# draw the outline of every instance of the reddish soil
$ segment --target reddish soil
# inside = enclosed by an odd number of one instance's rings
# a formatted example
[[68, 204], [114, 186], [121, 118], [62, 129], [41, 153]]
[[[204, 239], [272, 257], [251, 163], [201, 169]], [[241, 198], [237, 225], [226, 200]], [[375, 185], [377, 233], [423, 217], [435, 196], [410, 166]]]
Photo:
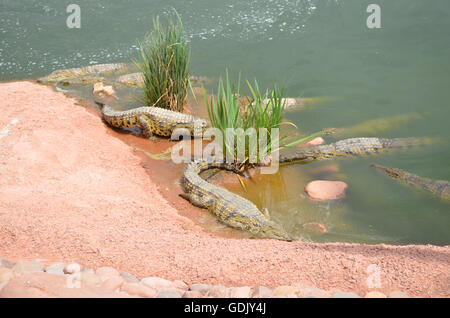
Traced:
[[[180, 279], [188, 283], [224, 284], [228, 286], [261, 285], [272, 287], [279, 285], [315, 286], [329, 291], [338, 290], [354, 291], [360, 294], [370, 291], [367, 285], [369, 264], [377, 264], [380, 270], [381, 288], [376, 289], [385, 293], [398, 289], [412, 296], [450, 296], [450, 246], [445, 247], [416, 245], [404, 246], [346, 244], [326, 244], [220, 237], [211, 233], [194, 221], [196, 216], [186, 217], [184, 207], [189, 204], [173, 196], [169, 203], [160, 192], [179, 192], [178, 184], [169, 189], [159, 181], [166, 163], [160, 162], [146, 167], [146, 161], [128, 144], [122, 141], [119, 134], [106, 126], [98, 115], [77, 105], [75, 100], [44, 86], [28, 82], [0, 83], [0, 256], [14, 260], [34, 259], [74, 261], [89, 267], [111, 266], [141, 276], [158, 276], [173, 280]], [[182, 166], [167, 173], [166, 181], [182, 172]], [[150, 142], [135, 136], [137, 146]], [[208, 215], [207, 211], [191, 209], [199, 215]], [[168, 142], [160, 142], [162, 150]]]

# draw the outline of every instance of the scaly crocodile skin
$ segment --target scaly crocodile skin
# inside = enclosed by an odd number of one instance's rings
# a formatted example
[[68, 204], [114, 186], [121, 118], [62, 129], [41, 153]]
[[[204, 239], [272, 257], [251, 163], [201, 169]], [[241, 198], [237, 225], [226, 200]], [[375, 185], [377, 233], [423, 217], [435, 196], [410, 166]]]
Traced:
[[[103, 116], [106, 122], [110, 125], [117, 128], [140, 127], [142, 130], [145, 137], [150, 137], [154, 134], [161, 136], [169, 137], [176, 128], [184, 128], [188, 130], [192, 136], [200, 136], [208, 126], [208, 122], [202, 119], [189, 115], [157, 107], [141, 107], [125, 111], [115, 111], [105, 104], [102, 109]], [[196, 126], [200, 129], [195, 130]]]
[[306, 147], [302, 148], [292, 155], [286, 155], [280, 156], [279, 163], [285, 163], [301, 161], [302, 162], [308, 162], [318, 160], [332, 159], [337, 157], [358, 156], [368, 155], [374, 153], [378, 153], [384, 150], [396, 148], [407, 148], [432, 142], [432, 138], [396, 138], [392, 139], [372, 138], [352, 138], [348, 139], [344, 139], [332, 144]]
[[185, 194], [181, 195], [195, 205], [209, 210], [216, 215], [221, 222], [234, 228], [252, 233], [255, 236], [261, 238], [267, 238], [291, 241], [292, 239], [279, 225], [269, 220], [268, 215], [263, 213], [251, 202], [216, 185], [209, 183], [201, 178], [199, 174], [203, 171], [213, 168], [218, 168], [228, 170], [239, 173], [234, 165], [223, 163], [209, 163], [205, 161], [188, 163], [184, 173], [183, 183]]
[[426, 178], [422, 178], [416, 175], [402, 170], [397, 168], [388, 168], [381, 166], [373, 164], [371, 166], [384, 173], [398, 180], [407, 185], [427, 191], [440, 198], [444, 200], [450, 200], [450, 182], [442, 180], [434, 180]]

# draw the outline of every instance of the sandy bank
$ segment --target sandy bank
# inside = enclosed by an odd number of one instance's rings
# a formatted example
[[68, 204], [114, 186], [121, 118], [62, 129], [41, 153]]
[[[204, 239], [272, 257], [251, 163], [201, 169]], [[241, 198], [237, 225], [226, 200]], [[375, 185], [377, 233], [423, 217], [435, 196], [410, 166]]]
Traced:
[[28, 82], [0, 83], [0, 255], [14, 260], [40, 258], [50, 262], [54, 260], [75, 261], [89, 267], [110, 266], [142, 276], [158, 276], [173, 280], [179, 279], [189, 283], [225, 284], [229, 286], [252, 285], [309, 285], [328, 290], [351, 290], [363, 294], [369, 290], [366, 281], [369, 275], [366, 271], [370, 264], [379, 265], [382, 292], [401, 290], [412, 296], [450, 296], [450, 247], [422, 246], [409, 246], [401, 247], [382, 245], [292, 243], [267, 240], [234, 239], [213, 237], [189, 219], [182, 216], [164, 199], [130, 147], [112, 135], [99, 117], [76, 105], [75, 101], [47, 87]]

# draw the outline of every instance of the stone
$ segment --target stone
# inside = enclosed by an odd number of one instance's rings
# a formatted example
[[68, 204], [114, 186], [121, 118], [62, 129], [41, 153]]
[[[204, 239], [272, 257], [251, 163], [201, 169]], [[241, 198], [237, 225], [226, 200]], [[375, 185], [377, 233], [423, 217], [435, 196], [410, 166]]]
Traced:
[[140, 282], [139, 278], [134, 275], [131, 274], [126, 272], [121, 272], [120, 275], [124, 279], [126, 283], [138, 283]]
[[111, 96], [115, 94], [115, 91], [112, 86], [104, 86], [103, 89], [103, 91], [106, 95]]
[[380, 292], [376, 291], [371, 291], [366, 294], [364, 298], [386, 298], [388, 297], [384, 294]]
[[228, 289], [225, 286], [221, 285], [213, 285], [215, 286], [211, 286], [209, 290], [206, 294], [207, 297], [220, 298], [227, 298], [229, 297], [228, 293]]
[[252, 296], [254, 298], [272, 298], [274, 295], [272, 290], [264, 286], [257, 286], [254, 290]]
[[171, 291], [162, 291], [157, 294], [156, 298], [180, 298], [182, 297], [180, 293], [179, 292]]
[[79, 278], [79, 280], [83, 283], [85, 283], [91, 285], [101, 285], [102, 283], [102, 281], [98, 275], [89, 271], [82, 271], [79, 276], [74, 279]]
[[13, 268], [14, 273], [37, 272], [43, 272], [45, 269], [45, 265], [38, 261], [20, 261], [22, 262], [17, 262]]
[[202, 298], [204, 295], [198, 291], [191, 291], [190, 290], [186, 291], [183, 295], [182, 298]]
[[0, 267], [12, 269], [14, 267], [14, 263], [13, 262], [6, 259], [0, 258]]
[[296, 295], [298, 291], [299, 293], [299, 288], [295, 286], [289, 286], [283, 285], [275, 288], [273, 292], [274, 296], [277, 297], [279, 296], [284, 297], [291, 295]]
[[171, 281], [158, 277], [149, 277], [141, 279], [141, 283], [151, 288], [155, 289], [159, 291], [170, 289], [174, 287]]
[[96, 273], [100, 278], [102, 281], [106, 281], [108, 279], [112, 277], [116, 277], [120, 275], [120, 273], [115, 269], [111, 267], [101, 267], [97, 269]]
[[324, 225], [320, 223], [314, 222], [311, 222], [303, 224], [303, 228], [308, 232], [311, 234], [318, 235], [322, 235], [327, 233], [328, 231]]
[[64, 273], [67, 274], [73, 274], [79, 272], [81, 272], [82, 268], [82, 266], [80, 264], [76, 263], [75, 263], [66, 264], [66, 265], [64, 269]]
[[337, 293], [333, 294], [332, 298], [361, 298], [360, 296], [355, 293], [351, 292], [335, 292]]
[[104, 280], [101, 286], [103, 288], [112, 291], [116, 291], [120, 289], [120, 288], [125, 282], [124, 278], [123, 278], [120, 276], [113, 276], [109, 278], [105, 280]]
[[307, 298], [312, 298], [310, 297], [317, 298], [327, 298], [331, 297], [331, 293], [327, 291], [317, 288], [313, 287], [309, 287], [307, 288], [300, 288], [299, 292], [297, 294], [298, 297]]
[[93, 85], [93, 94], [97, 94], [102, 92], [104, 88], [104, 86], [102, 82], [98, 82]]
[[132, 283], [126, 283], [122, 285], [121, 290], [131, 295], [132, 295], [149, 298], [153, 298], [157, 295], [158, 291], [142, 284]]
[[69, 288], [67, 284], [67, 277], [58, 275], [53, 275], [42, 272], [34, 272], [30, 273], [25, 273], [12, 279], [9, 283], [0, 290], [0, 298], [53, 298], [57, 297], [64, 298], [110, 298], [123, 297], [123, 295], [106, 290], [96, 286], [86, 285], [81, 288]]
[[388, 298], [409, 298], [409, 296], [407, 294], [400, 291], [393, 291], [389, 293]]
[[321, 137], [317, 137], [305, 143], [305, 146], [314, 146], [321, 145], [325, 143], [325, 140]]
[[59, 275], [64, 275], [64, 272], [65, 264], [61, 262], [57, 262], [59, 263], [55, 263], [47, 267], [45, 271], [50, 274]]
[[211, 287], [210, 285], [204, 284], [192, 284], [191, 286], [190, 284], [189, 290], [194, 291], [200, 292], [203, 295], [205, 295], [210, 291]]
[[172, 281], [174, 282], [172, 283], [175, 288], [180, 290], [187, 291], [189, 288], [189, 286], [184, 282], [180, 280], [174, 280], [176, 281]]
[[0, 283], [5, 283], [11, 280], [15, 276], [13, 270], [9, 268], [0, 268]]
[[230, 298], [250, 298], [251, 296], [252, 290], [250, 287], [246, 286], [244, 287], [232, 287], [228, 289], [228, 293]]
[[333, 200], [345, 198], [345, 193], [348, 187], [347, 183], [340, 181], [316, 180], [308, 183], [305, 190], [309, 197], [314, 200]]

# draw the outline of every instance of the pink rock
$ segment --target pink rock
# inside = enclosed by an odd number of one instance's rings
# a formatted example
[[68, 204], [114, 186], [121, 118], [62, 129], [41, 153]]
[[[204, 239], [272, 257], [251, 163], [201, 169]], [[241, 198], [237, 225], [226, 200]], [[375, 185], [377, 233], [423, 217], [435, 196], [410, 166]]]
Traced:
[[120, 275], [120, 274], [116, 269], [109, 267], [101, 267], [97, 269], [96, 274], [100, 277], [102, 281], [105, 281], [110, 278], [115, 277]]
[[12, 270], [8, 268], [0, 268], [0, 283], [2, 283], [7, 282], [13, 278], [14, 278], [14, 274], [13, 270]]
[[250, 287], [246, 286], [244, 287], [233, 287], [229, 288], [229, 297], [232, 298], [250, 298], [251, 296], [252, 290]]
[[345, 198], [345, 192], [348, 186], [345, 182], [339, 181], [316, 180], [308, 183], [305, 190], [309, 197], [314, 200], [333, 200], [338, 199]]
[[327, 298], [331, 297], [331, 293], [321, 289], [313, 287], [308, 287], [310, 288], [301, 288], [299, 292], [296, 294], [300, 297], [306, 298], [308, 297], [323, 298]]
[[149, 287], [145, 286], [141, 284], [131, 283], [126, 283], [122, 285], [121, 290], [131, 295], [150, 298], [154, 298], [157, 295], [158, 291]]
[[182, 297], [185, 298], [202, 298], [203, 296], [203, 294], [201, 292], [197, 291], [191, 291], [189, 290], [184, 293]]
[[125, 281], [122, 277], [118, 276], [114, 276], [107, 279], [102, 283], [101, 287], [108, 290], [113, 291], [117, 291], [125, 282]]
[[386, 298], [388, 297], [384, 294], [380, 292], [376, 291], [371, 291], [373, 292], [368, 292], [365, 296], [365, 298]]
[[220, 298], [227, 298], [229, 297], [227, 288], [225, 286], [221, 285], [214, 285], [216, 286], [212, 286], [206, 295], [207, 297]]
[[93, 93], [96, 94], [97, 94], [103, 91], [104, 87], [103, 83], [101, 82], [97, 82], [99, 83], [95, 83], [93, 87]]
[[299, 288], [295, 286], [291, 286], [283, 285], [275, 288], [273, 291], [275, 297], [279, 297], [279, 296], [283, 297], [287, 297], [291, 295], [295, 295], [294, 296], [299, 292]]
[[166, 290], [170, 290], [174, 288], [175, 288], [172, 283], [171, 281], [158, 277], [149, 277], [141, 279], [141, 283], [151, 288], [159, 291]]
[[181, 290], [185, 291], [188, 290], [189, 286], [187, 284], [180, 280], [177, 280], [173, 281], [173, 286], [178, 289]]
[[109, 96], [111, 96], [115, 94], [115, 92], [112, 86], [104, 86], [103, 88], [103, 92]]
[[271, 298], [274, 296], [272, 290], [264, 286], [257, 286], [253, 292], [252, 297], [255, 298]]
[[41, 297], [48, 298], [58, 297], [65, 298], [102, 298], [121, 297], [123, 296], [102, 288], [90, 285], [85, 285], [81, 288], [68, 288], [67, 281], [67, 277], [39, 272], [33, 273], [26, 273], [12, 279], [0, 292], [0, 298], [43, 298]]
[[325, 143], [325, 140], [321, 137], [317, 137], [305, 143], [306, 146], [314, 146], [321, 145]]

